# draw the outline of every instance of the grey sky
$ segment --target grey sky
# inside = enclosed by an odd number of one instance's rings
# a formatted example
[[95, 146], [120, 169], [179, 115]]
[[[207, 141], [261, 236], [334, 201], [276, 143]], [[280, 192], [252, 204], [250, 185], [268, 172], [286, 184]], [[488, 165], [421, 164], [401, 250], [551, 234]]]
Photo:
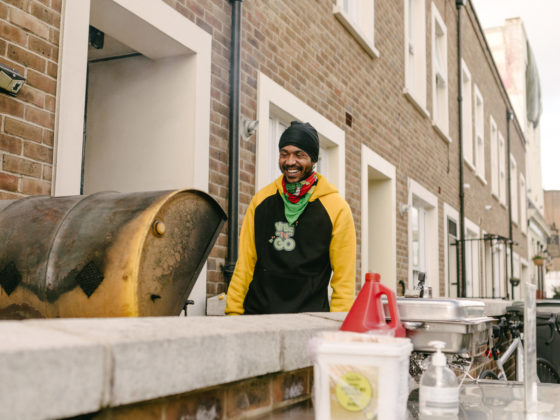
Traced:
[[549, 190], [553, 189], [560, 190], [560, 143], [559, 139], [560, 123], [560, 39], [558, 35], [560, 23], [558, 19], [560, 15], [560, 0], [471, 0], [483, 27], [501, 26], [506, 18], [521, 17], [524, 23], [528, 38], [536, 58], [538, 66], [543, 96], [543, 113], [540, 119], [542, 148], [542, 166], [543, 188]]

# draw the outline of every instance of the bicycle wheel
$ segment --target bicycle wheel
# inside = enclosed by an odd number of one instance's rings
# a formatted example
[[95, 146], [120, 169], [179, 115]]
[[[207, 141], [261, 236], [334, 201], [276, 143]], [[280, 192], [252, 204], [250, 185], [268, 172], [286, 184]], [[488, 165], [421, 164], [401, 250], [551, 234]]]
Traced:
[[560, 384], [560, 375], [553, 365], [545, 359], [541, 358], [537, 358], [537, 375], [541, 383], [549, 383]]
[[499, 380], [499, 377], [493, 371], [489, 370], [483, 370], [478, 377], [478, 379], [482, 379]]

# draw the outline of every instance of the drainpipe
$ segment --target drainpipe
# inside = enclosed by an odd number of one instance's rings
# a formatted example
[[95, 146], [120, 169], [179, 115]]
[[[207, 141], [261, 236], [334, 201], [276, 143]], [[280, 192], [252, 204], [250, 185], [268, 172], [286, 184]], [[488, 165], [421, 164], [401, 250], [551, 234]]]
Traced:
[[462, 56], [461, 23], [461, 11], [467, 0], [456, 0], [456, 6], [458, 14], [457, 21], [457, 56], [458, 88], [458, 137], [459, 159], [459, 188], [460, 210], [460, 265], [461, 269], [460, 286], [460, 297], [466, 297], [466, 274], [465, 251], [465, 226], [464, 203], [464, 191], [463, 168], [464, 164], [463, 159], [463, 136], [462, 129], [463, 125], [462, 116], [462, 77], [461, 60]]
[[227, 258], [223, 270], [227, 289], [233, 274], [238, 255], [239, 213], [239, 140], [240, 131], [239, 129], [240, 119], [240, 55], [241, 33], [241, 4], [242, 0], [230, 0], [232, 5], [231, 38], [230, 98], [229, 152], [228, 213], [228, 245]]
[[[508, 156], [507, 160], [508, 164], [507, 172], [508, 188], [508, 196], [509, 218], [509, 236], [510, 258], [510, 278], [513, 277], [514, 262], [513, 261], [513, 240], [512, 217], [512, 199], [511, 176], [511, 150], [510, 127], [510, 123], [513, 118], [513, 113], [508, 109], [506, 110], [507, 130], [507, 152]], [[514, 293], [513, 288], [515, 287], [511, 283], [511, 296], [513, 299]], [[507, 279], [506, 281], [506, 291], [507, 289]], [[507, 275], [507, 269], [506, 272]]]

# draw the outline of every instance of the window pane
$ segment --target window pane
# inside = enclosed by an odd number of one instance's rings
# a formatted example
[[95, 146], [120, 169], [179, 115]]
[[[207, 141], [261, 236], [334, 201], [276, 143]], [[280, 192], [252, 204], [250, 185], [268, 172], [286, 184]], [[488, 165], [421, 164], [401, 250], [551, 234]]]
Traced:
[[416, 268], [420, 266], [420, 242], [419, 219], [419, 213], [418, 208], [412, 206], [411, 211], [412, 237], [412, 266]]

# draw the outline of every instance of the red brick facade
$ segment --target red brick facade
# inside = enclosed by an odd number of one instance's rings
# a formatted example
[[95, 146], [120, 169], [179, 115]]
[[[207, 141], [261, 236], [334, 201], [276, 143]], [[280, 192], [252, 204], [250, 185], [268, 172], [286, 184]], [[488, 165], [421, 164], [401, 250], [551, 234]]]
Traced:
[[51, 190], [53, 156], [55, 107], [61, 0], [45, 0], [41, 1], [21, 0], [13, 0], [0, 2], [0, 59], [2, 63], [14, 69], [28, 79], [16, 98], [2, 93], [0, 97], [0, 116], [1, 120], [0, 143], [0, 199], [11, 199], [30, 195], [49, 194]]
[[[381, 56], [372, 58], [333, 15], [334, 0], [307, 0], [263, 1], [242, 1], [241, 86], [241, 115], [252, 120], [257, 118], [258, 73], [263, 73], [345, 132], [346, 174], [346, 198], [352, 209], [358, 238], [357, 267], [361, 261], [361, 149], [362, 143], [396, 167], [396, 201], [406, 203], [408, 199], [408, 179], [414, 180], [438, 198], [439, 271], [440, 293], [444, 294], [444, 237], [443, 204], [459, 209], [458, 93], [457, 72], [457, 9], [453, 0], [434, 0], [435, 5], [447, 26], [450, 143], [443, 139], [433, 127], [431, 118], [426, 118], [403, 95], [405, 75], [404, 35], [404, 1], [375, 1], [375, 47]], [[61, 0], [5, 0], [0, 3], [0, 62], [13, 67], [28, 79], [17, 98], [0, 93], [0, 199], [50, 193], [53, 161], [54, 129]], [[464, 182], [471, 187], [465, 191], [465, 215], [484, 231], [509, 236], [508, 209], [491, 196], [490, 175], [489, 115], [493, 116], [505, 138], [507, 130], [506, 111], [510, 105], [470, 4], [462, 12], [462, 35], [463, 57], [484, 97], [485, 163], [487, 184], [482, 183], [468, 166], [464, 165]], [[170, 6], [212, 35], [209, 192], [226, 210], [228, 197], [228, 156], [230, 76], [231, 3], [226, 0], [164, 0]], [[256, 139], [240, 140], [240, 217], [241, 221], [255, 188]], [[208, 295], [214, 295], [225, 290], [221, 267], [227, 254], [227, 236], [223, 230], [208, 261]], [[396, 213], [397, 280], [408, 278], [409, 255], [407, 218]], [[525, 173], [525, 146], [519, 125], [514, 121], [510, 124], [511, 148], [520, 173]], [[427, 110], [432, 110], [431, 61], [431, 1], [426, 1]], [[526, 259], [526, 238], [515, 224], [513, 234], [517, 253]], [[346, 114], [352, 115], [352, 127], [346, 124]], [[494, 209], [490, 212], [483, 209], [489, 202]]]

